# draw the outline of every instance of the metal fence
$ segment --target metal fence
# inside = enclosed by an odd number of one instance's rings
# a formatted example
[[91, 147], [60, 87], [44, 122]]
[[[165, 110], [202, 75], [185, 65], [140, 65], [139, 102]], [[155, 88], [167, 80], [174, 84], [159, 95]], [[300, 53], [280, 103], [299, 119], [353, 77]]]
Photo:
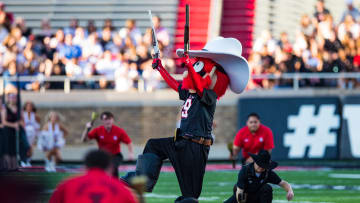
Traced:
[[[64, 82], [64, 92], [68, 93], [72, 90], [71, 86], [71, 82], [98, 82], [105, 79], [106, 81], [113, 82], [118, 78], [112, 77], [99, 76], [83, 77], [54, 76], [48, 77], [41, 75], [37, 76], [23, 76], [15, 77], [17, 76], [5, 77], [0, 77], [0, 92], [3, 92], [6, 82], [17, 82], [15, 81], [24, 82], [33, 82], [37, 81], [42, 84], [48, 82]], [[264, 79], [279, 80], [284, 79], [292, 81], [292, 89], [297, 90], [301, 88], [300, 81], [304, 79], [330, 79], [334, 80], [355, 79], [360, 81], [360, 72], [348, 72], [346, 73], [285, 73], [277, 75], [271, 74], [266, 74], [252, 75], [251, 78], [254, 79]], [[139, 78], [137, 87], [138, 91], [143, 92], [146, 90], [145, 85], [145, 79]], [[173, 74], [172, 76], [177, 80], [182, 80], [182, 74]], [[50, 89], [42, 88], [42, 91], [46, 91]]]

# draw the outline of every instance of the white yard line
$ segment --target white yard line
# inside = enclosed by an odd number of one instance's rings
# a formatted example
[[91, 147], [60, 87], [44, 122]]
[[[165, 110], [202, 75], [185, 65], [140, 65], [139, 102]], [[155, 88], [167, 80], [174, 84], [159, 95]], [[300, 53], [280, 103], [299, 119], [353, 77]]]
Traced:
[[[152, 197], [152, 198], [167, 199], [175, 199], [179, 196], [175, 195], [170, 195], [160, 194], [152, 193], [148, 193], [144, 196], [147, 198]], [[220, 199], [218, 198], [220, 197], [212, 196], [210, 197], [200, 197], [199, 200], [206, 201], [212, 201]]]
[[334, 178], [340, 178], [355, 179], [360, 179], [360, 174], [343, 174], [337, 173], [336, 173], [329, 174], [329, 177]]

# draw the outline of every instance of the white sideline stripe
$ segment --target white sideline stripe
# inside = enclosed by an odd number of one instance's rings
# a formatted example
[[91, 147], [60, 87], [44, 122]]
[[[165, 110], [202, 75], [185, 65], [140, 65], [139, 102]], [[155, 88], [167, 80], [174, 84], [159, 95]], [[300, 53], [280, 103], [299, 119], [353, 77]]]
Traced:
[[356, 179], [360, 179], [360, 174], [341, 174], [335, 173], [333, 174], [329, 174], [329, 177], [334, 178], [341, 178]]
[[[159, 194], [153, 193], [149, 193], [144, 195], [146, 196], [144, 197], [150, 197], [164, 199], [175, 199], [179, 196], [175, 195], [169, 195]], [[212, 201], [220, 199], [218, 198], [220, 197], [216, 197], [212, 196], [213, 197], [200, 197], [199, 200], [208, 201]]]
[[[289, 203], [289, 201], [285, 200], [273, 200], [272, 203]], [[315, 202], [307, 201], [290, 201], [293, 203], [315, 203]], [[332, 202], [316, 202], [317, 203], [334, 203]]]

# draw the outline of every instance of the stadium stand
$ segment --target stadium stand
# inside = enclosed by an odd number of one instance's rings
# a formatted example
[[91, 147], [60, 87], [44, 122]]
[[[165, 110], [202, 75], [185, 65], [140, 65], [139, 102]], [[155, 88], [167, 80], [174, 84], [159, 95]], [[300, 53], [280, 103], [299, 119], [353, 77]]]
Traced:
[[74, 18], [79, 19], [80, 26], [86, 26], [88, 20], [94, 20], [97, 27], [102, 27], [104, 19], [111, 19], [114, 23], [114, 27], [118, 29], [124, 26], [127, 19], [133, 19], [137, 21], [137, 24], [143, 33], [149, 26], [147, 10], [151, 9], [153, 13], [159, 15], [164, 19], [162, 24], [169, 30], [170, 35], [173, 35], [176, 21], [177, 4], [177, 0], [160, 0], [154, 1], [138, 0], [134, 1], [128, 0], [104, 0], [100, 1], [92, 0], [88, 1], [78, 0], [73, 1], [69, 0], [54, 1], [48, 0], [40, 0], [35, 2], [15, 0], [5, 0], [4, 2], [8, 11], [14, 13], [15, 16], [20, 16], [26, 19], [28, 26], [33, 28], [34, 34], [38, 34], [41, 30], [40, 26], [42, 19], [49, 19], [53, 30], [65, 27], [69, 25], [69, 21]]

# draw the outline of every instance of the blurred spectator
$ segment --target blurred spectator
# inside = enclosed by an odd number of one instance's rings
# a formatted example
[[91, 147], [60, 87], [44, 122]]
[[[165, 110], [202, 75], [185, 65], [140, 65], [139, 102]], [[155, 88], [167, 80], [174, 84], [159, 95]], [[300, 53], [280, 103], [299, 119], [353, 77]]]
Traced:
[[84, 162], [87, 170], [86, 174], [66, 180], [59, 184], [52, 195], [49, 201], [51, 203], [56, 203], [79, 202], [83, 203], [102, 202], [133, 203], [137, 203], [138, 201], [135, 195], [124, 183], [112, 177], [111, 178], [112, 168], [112, 159], [110, 154], [104, 151], [96, 150], [92, 150], [86, 154]]
[[307, 15], [306, 14], [302, 16], [300, 22], [300, 32], [304, 33], [304, 34], [307, 38], [311, 37], [314, 33], [315, 29], [314, 25], [312, 23], [311, 18]]
[[16, 148], [17, 140], [16, 142], [17, 137], [17, 133], [19, 133], [21, 122], [21, 120], [18, 115], [19, 110], [17, 106], [17, 95], [13, 93], [7, 94], [7, 104], [2, 107], [1, 114], [1, 118], [3, 126], [3, 132], [2, 136], [3, 136], [2, 140], [3, 144], [2, 146], [4, 162], [5, 164], [6, 170], [10, 171], [14, 171], [18, 170], [17, 155]]
[[87, 30], [87, 35], [89, 35], [97, 31], [96, 30], [96, 29], [94, 20], [88, 20], [87, 27], [86, 32]]
[[70, 34], [66, 34], [64, 44], [64, 46], [60, 47], [59, 50], [60, 58], [66, 57], [65, 58], [68, 60], [70, 60], [74, 58], [78, 58], [82, 56], [82, 51], [80, 47], [81, 46], [75, 45], [73, 43], [73, 36]]
[[39, 35], [45, 37], [52, 37], [50, 36], [54, 33], [53, 32], [50, 25], [50, 21], [47, 19], [43, 19], [41, 22], [41, 31]]
[[6, 12], [5, 9], [5, 4], [2, 2], [0, 2], [0, 24], [3, 24], [9, 31], [11, 26], [14, 21], [14, 17], [12, 13], [10, 12]]
[[109, 77], [113, 76], [115, 71], [119, 66], [120, 68], [120, 61], [116, 60], [117, 59], [113, 60], [112, 53], [108, 50], [106, 50], [103, 55], [103, 57], [99, 60], [98, 61], [96, 65], [96, 72], [102, 75]]
[[97, 34], [98, 33], [94, 32], [88, 36], [87, 42], [83, 45], [82, 50], [82, 55], [85, 60], [89, 60], [91, 62], [96, 62], [98, 58], [102, 55], [103, 51], [103, 49], [100, 43], [98, 42], [97, 38]]
[[170, 37], [168, 32], [166, 28], [162, 26], [161, 21], [163, 20], [158, 16], [153, 16], [153, 21], [157, 37], [158, 41], [165, 47], [169, 46], [170, 41]]
[[257, 39], [256, 39], [253, 47], [253, 51], [256, 52], [260, 52], [262, 51], [265, 46], [267, 50], [267, 51], [271, 53], [272, 53], [275, 51], [276, 45], [276, 41], [272, 38], [271, 34], [268, 30], [264, 30], [263, 32], [262, 30], [261, 37]]
[[78, 29], [79, 23], [78, 19], [74, 19], [76, 18], [72, 19], [71, 18], [69, 25], [69, 27], [64, 28], [64, 33], [65, 35], [70, 34], [73, 36], [75, 35], [75, 31], [77, 27]]
[[28, 141], [30, 145], [30, 149], [29, 151], [28, 158], [26, 161], [26, 166], [31, 166], [30, 161], [31, 161], [31, 157], [33, 153], [33, 149], [36, 145], [37, 138], [40, 130], [40, 118], [37, 114], [36, 112], [36, 108], [33, 102], [29, 101], [26, 101], [24, 105], [23, 119], [24, 119], [25, 130]]
[[159, 42], [159, 47], [161, 51], [161, 53], [164, 57], [168, 58], [172, 56], [171, 53], [170, 40], [170, 36], [168, 30], [161, 24], [162, 20], [160, 17], [161, 16], [153, 16], [152, 20], [153, 20], [155, 31], [157, 36], [158, 44]]
[[314, 16], [317, 21], [317, 22], [321, 22], [324, 18], [324, 16], [330, 14], [330, 12], [326, 7], [325, 9], [324, 0], [317, 0], [317, 3], [316, 3]]
[[114, 27], [111, 19], [105, 19], [104, 23], [103, 30], [106, 29], [110, 29], [111, 32], [115, 31], [115, 28]]
[[119, 32], [119, 34], [122, 39], [126, 39], [128, 37], [130, 38], [133, 45], [135, 46], [141, 43], [142, 39], [141, 32], [136, 26], [136, 21], [133, 19], [127, 19], [125, 23], [125, 27], [120, 29]]
[[74, 37], [73, 38], [73, 44], [81, 47], [85, 46], [86, 41], [84, 29], [81, 27], [77, 27], [79, 28], [76, 28]]
[[155, 90], [155, 89], [159, 89], [161, 88], [161, 84], [162, 78], [159, 72], [154, 70], [151, 66], [145, 66], [145, 68], [142, 73], [142, 76], [144, 80], [145, 84], [145, 89], [147, 92], [151, 92]]
[[345, 19], [347, 15], [351, 15], [354, 20], [354, 21], [358, 21], [360, 16], [360, 13], [358, 9], [353, 6], [353, 0], [345, 0], [347, 8], [347, 9], [343, 12], [341, 20], [342, 23]]
[[30, 27], [29, 29], [26, 25], [25, 20], [21, 17], [16, 17], [15, 22], [15, 26], [19, 28], [20, 28], [21, 31], [23, 36], [26, 38], [28, 38], [32, 33], [32, 31]]
[[42, 130], [39, 136], [38, 146], [45, 154], [45, 170], [49, 172], [56, 172], [56, 164], [62, 160], [60, 150], [65, 144], [65, 138], [68, 134], [67, 130], [62, 123], [63, 117], [58, 113], [54, 111], [50, 111], [46, 116], [46, 121]]
[[112, 35], [111, 28], [109, 27], [107, 27], [103, 29], [102, 32], [100, 43], [104, 51], [105, 50], [113, 50], [114, 46], [115, 46], [112, 40]]

